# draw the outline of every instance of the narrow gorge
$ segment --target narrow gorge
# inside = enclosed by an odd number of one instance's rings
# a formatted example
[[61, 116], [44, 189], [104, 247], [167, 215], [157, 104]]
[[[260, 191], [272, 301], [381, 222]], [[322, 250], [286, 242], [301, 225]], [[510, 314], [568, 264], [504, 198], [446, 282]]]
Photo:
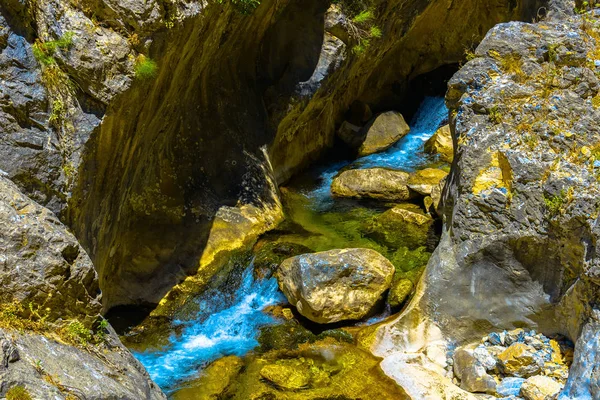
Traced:
[[600, 400], [600, 216], [600, 3], [591, 0], [0, 0], [0, 319], [0, 398], [9, 400], [52, 399], [188, 400], [253, 399]]

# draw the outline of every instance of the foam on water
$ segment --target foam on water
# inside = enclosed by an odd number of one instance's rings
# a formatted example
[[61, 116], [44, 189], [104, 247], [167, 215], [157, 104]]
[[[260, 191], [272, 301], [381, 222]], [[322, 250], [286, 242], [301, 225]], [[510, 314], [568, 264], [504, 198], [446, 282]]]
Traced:
[[411, 172], [424, 165], [429, 159], [424, 152], [424, 144], [435, 132], [440, 125], [448, 116], [448, 110], [445, 105], [444, 97], [426, 97], [421, 104], [410, 124], [411, 129], [409, 133], [388, 150], [360, 158], [352, 162], [340, 162], [326, 167], [322, 170], [317, 188], [303, 194], [311, 200], [312, 207], [318, 211], [328, 210], [333, 204], [330, 189], [332, 181], [340, 169], [347, 166], [354, 168], [362, 168], [383, 167]]
[[222, 299], [213, 303], [215, 310], [208, 310], [202, 307], [196, 320], [178, 322], [184, 326], [181, 335], [173, 336], [170, 345], [160, 351], [152, 351], [134, 354], [145, 367], [157, 384], [167, 392], [173, 389], [177, 382], [192, 378], [206, 364], [218, 358], [229, 355], [244, 355], [258, 345], [257, 338], [260, 327], [276, 323], [275, 319], [261, 311], [266, 307], [283, 302], [285, 299], [278, 289], [276, 278], [265, 279], [257, 281], [253, 279], [252, 266], [249, 266], [243, 273], [241, 285], [235, 292], [229, 302]]

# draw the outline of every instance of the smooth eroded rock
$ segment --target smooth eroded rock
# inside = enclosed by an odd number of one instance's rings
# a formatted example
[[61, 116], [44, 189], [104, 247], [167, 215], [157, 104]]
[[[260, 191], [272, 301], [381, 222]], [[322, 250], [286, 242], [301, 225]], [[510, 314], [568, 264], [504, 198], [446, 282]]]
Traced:
[[390, 287], [395, 268], [387, 259], [377, 252], [370, 249], [356, 248], [354, 249], [339, 249], [310, 254], [305, 254], [287, 259], [279, 266], [278, 277], [279, 286], [291, 304], [296, 306], [299, 312], [304, 316], [317, 323], [331, 323], [346, 320], [357, 320], [369, 315], [385, 291]]
[[344, 197], [359, 198], [394, 201], [403, 201], [412, 198], [414, 195], [407, 186], [409, 174], [405, 172], [383, 168], [369, 168], [367, 169], [354, 169], [345, 171], [336, 176], [332, 182], [331, 191], [334, 197]]
[[453, 158], [453, 144], [451, 135], [451, 131], [449, 125], [445, 125], [437, 130], [435, 134], [431, 138], [427, 140], [424, 146], [425, 152], [432, 154], [439, 154], [441, 160], [448, 162], [452, 162]]
[[390, 147], [409, 132], [410, 128], [400, 113], [393, 111], [388, 111], [377, 116], [368, 124], [363, 128], [366, 133], [365, 139], [359, 149], [359, 156], [364, 156], [385, 150]]

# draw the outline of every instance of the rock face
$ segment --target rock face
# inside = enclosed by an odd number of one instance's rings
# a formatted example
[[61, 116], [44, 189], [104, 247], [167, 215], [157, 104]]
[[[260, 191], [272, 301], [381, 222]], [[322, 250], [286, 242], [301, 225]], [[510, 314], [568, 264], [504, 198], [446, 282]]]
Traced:
[[366, 249], [342, 249], [302, 255], [287, 259], [280, 266], [278, 273], [279, 286], [291, 304], [296, 306], [299, 312], [304, 316], [315, 322], [322, 323], [331, 323], [346, 320], [358, 320], [368, 315], [380, 299], [383, 293], [390, 287], [395, 267], [386, 259], [374, 250]]
[[[481, 336], [489, 328], [509, 329], [518, 326], [534, 327], [546, 333], [560, 332], [575, 342], [586, 323], [595, 323], [594, 308], [597, 303], [600, 270], [597, 221], [600, 190], [596, 153], [600, 134], [596, 122], [600, 112], [593, 104], [600, 89], [596, 66], [598, 43], [594, 16], [568, 16], [550, 13], [561, 21], [549, 20], [536, 24], [515, 22], [497, 25], [476, 49], [475, 56], [450, 81], [446, 99], [451, 113], [451, 130], [457, 147], [453, 168], [444, 191], [445, 227], [440, 244], [430, 260], [412, 302], [398, 319], [381, 327], [373, 348], [376, 354], [397, 361], [422, 353], [429, 343], [436, 343], [443, 347], [447, 340], [464, 343]], [[572, 377], [573, 393], [592, 390], [591, 369], [574, 369], [585, 377]], [[393, 372], [397, 380], [413, 380], [401, 372]], [[581, 18], [589, 18], [595, 23], [587, 23]]]
[[24, 304], [26, 309], [31, 304], [44, 310], [49, 309], [48, 321], [54, 321], [59, 318], [72, 319], [85, 315], [87, 325], [96, 320], [101, 308], [100, 301], [101, 297], [96, 272], [87, 254], [81, 247], [75, 238], [52, 212], [36, 203], [21, 193], [17, 186], [5, 178], [0, 176], [0, 260], [0, 305], [16, 302]]
[[114, 332], [109, 336], [106, 343], [92, 349], [92, 351], [63, 344], [43, 336], [30, 333], [21, 333], [0, 329], [0, 343], [3, 348], [9, 348], [19, 356], [10, 358], [4, 364], [0, 364], [0, 396], [6, 394], [9, 389], [16, 386], [24, 387], [34, 399], [67, 399], [80, 397], [98, 400], [112, 398], [131, 400], [162, 400], [167, 398], [151, 380], [143, 367], [119, 341]]
[[382, 168], [370, 168], [368, 169], [355, 169], [344, 171], [334, 178], [331, 188], [332, 196], [343, 197], [361, 198], [394, 201], [402, 201], [407, 200], [414, 196], [409, 189], [407, 185], [409, 174], [404, 172]]
[[[11, 388], [21, 387], [33, 398], [53, 398], [62, 399], [82, 396], [89, 399], [121, 398], [130, 400], [149, 399], [166, 399], [161, 391], [150, 379], [146, 371], [121, 343], [110, 326], [99, 344], [64, 344], [65, 329], [70, 336], [69, 326], [75, 326], [88, 340], [91, 336], [89, 329], [96, 329], [101, 309], [98, 277], [87, 254], [74, 237], [52, 212], [29, 199], [11, 182], [0, 176], [0, 245], [0, 383], [0, 396], [6, 395]], [[26, 328], [33, 324], [40, 333], [27, 332]], [[22, 324], [25, 328], [17, 330]]]
[[392, 111], [388, 111], [377, 116], [363, 128], [365, 138], [358, 150], [358, 156], [364, 156], [385, 150], [390, 147], [409, 132], [410, 128], [400, 113]]
[[435, 134], [425, 143], [424, 148], [427, 153], [434, 154], [439, 154], [441, 160], [451, 163], [454, 156], [453, 151], [454, 153], [450, 125], [445, 125], [437, 130]]

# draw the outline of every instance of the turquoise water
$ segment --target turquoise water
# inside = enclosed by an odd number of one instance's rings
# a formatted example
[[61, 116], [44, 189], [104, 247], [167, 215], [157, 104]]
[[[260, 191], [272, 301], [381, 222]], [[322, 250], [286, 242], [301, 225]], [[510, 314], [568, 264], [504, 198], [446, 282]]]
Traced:
[[134, 354], [144, 365], [155, 382], [168, 393], [177, 383], [193, 377], [209, 362], [227, 355], [244, 355], [258, 345], [257, 338], [261, 326], [271, 325], [277, 322], [274, 318], [262, 312], [265, 307], [285, 302], [285, 298], [278, 288], [276, 278], [255, 280], [252, 272], [253, 266], [251, 265], [243, 271], [240, 287], [230, 296], [221, 293], [214, 293], [213, 299], [203, 301], [199, 300], [201, 310], [195, 320], [176, 322], [184, 326], [181, 335], [171, 337], [171, 344], [160, 351], [147, 352]]
[[440, 125], [448, 116], [448, 110], [445, 104], [444, 97], [426, 97], [411, 121], [410, 125], [411, 129], [409, 133], [386, 151], [366, 156], [353, 161], [345, 161], [326, 166], [322, 170], [318, 179], [318, 184], [315, 188], [303, 193], [311, 202], [314, 209], [320, 211], [325, 211], [331, 208], [334, 204], [330, 189], [333, 178], [338, 174], [339, 170], [346, 167], [353, 168], [362, 168], [383, 167], [411, 172], [423, 166], [431, 161], [431, 157], [424, 153], [424, 143], [433, 135]]
[[[243, 356], [258, 346], [259, 327], [279, 323], [275, 319], [261, 311], [269, 306], [286, 302], [285, 296], [279, 291], [275, 277], [256, 281], [253, 276], [253, 267], [251, 263], [243, 271], [239, 279], [233, 279], [236, 283], [228, 283], [227, 292], [217, 289], [205, 293], [197, 300], [198, 312], [185, 320], [175, 322], [181, 329], [181, 334], [171, 336], [169, 345], [159, 351], [136, 352], [135, 355], [147, 369], [151, 376], [166, 393], [172, 392], [180, 383], [196, 377], [200, 370], [213, 360], [229, 355]], [[354, 161], [346, 161], [327, 166], [318, 171], [318, 184], [300, 192], [308, 199], [305, 206], [315, 211], [331, 209], [335, 202], [330, 193], [331, 181], [341, 168], [348, 167], [364, 168], [380, 166], [411, 171], [424, 165], [430, 160], [423, 152], [423, 144], [435, 131], [447, 116], [447, 111], [443, 97], [426, 97], [411, 123], [411, 131], [393, 147], [384, 152], [361, 158]], [[366, 322], [377, 322], [376, 318]]]

